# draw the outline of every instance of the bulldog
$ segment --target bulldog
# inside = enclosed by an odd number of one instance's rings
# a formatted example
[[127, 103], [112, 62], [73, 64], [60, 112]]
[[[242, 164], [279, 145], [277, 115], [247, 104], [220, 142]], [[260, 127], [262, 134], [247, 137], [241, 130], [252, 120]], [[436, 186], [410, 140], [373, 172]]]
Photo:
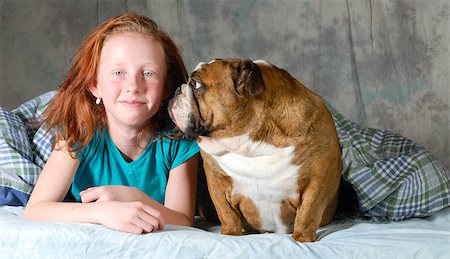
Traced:
[[207, 63], [200, 63], [190, 76], [188, 83], [181, 86], [169, 104], [170, 117], [185, 135], [196, 139], [201, 151], [208, 189], [221, 224], [221, 233], [229, 235], [241, 235], [243, 230], [263, 232], [292, 233], [292, 238], [300, 242], [312, 242], [316, 240], [316, 229], [332, 222], [337, 205], [337, 197], [341, 173], [341, 156], [337, 133], [332, 117], [321, 97], [310, 90], [284, 70], [264, 61], [256, 61], [232, 59], [217, 59]]

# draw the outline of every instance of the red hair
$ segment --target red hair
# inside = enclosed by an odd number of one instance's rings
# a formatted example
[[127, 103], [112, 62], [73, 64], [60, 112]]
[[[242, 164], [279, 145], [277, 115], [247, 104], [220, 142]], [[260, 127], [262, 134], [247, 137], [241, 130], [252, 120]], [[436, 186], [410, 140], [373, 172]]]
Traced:
[[167, 109], [168, 101], [174, 94], [176, 88], [186, 82], [188, 75], [178, 47], [164, 31], [153, 21], [147, 17], [131, 13], [126, 13], [110, 19], [98, 26], [85, 38], [74, 57], [74, 62], [44, 114], [44, 121], [50, 130], [55, 128], [57, 141], [63, 139], [68, 143], [69, 151], [76, 152], [85, 147], [92, 139], [97, 130], [102, 130], [106, 128], [106, 115], [103, 105], [95, 105], [95, 98], [89, 90], [89, 85], [96, 83], [97, 73], [102, 48], [105, 41], [112, 34], [123, 32], [138, 32], [150, 37], [162, 45], [164, 52], [167, 71], [163, 104], [154, 118], [156, 130], [160, 132], [174, 127], [169, 117]]

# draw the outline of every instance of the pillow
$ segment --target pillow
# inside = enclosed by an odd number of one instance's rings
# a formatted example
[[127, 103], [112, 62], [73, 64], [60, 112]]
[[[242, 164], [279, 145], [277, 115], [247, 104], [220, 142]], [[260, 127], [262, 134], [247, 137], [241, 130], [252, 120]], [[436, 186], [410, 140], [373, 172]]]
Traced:
[[0, 107], [0, 205], [24, 206], [27, 202], [34, 186], [45, 162], [48, 158], [52, 149], [52, 134], [48, 133], [45, 127], [40, 124], [39, 117], [45, 109], [46, 106], [53, 96], [55, 92], [51, 91], [24, 103], [14, 110], [10, 112]]
[[437, 211], [450, 206], [450, 173], [436, 158], [423, 147], [409, 139], [396, 133], [382, 130], [361, 127], [354, 122], [347, 119], [328, 104], [328, 108], [331, 112], [338, 132], [339, 142], [341, 147], [343, 167], [342, 172], [342, 179], [351, 184], [356, 193], [360, 214], [376, 221], [392, 220], [397, 221], [413, 217], [423, 217], [431, 215]]

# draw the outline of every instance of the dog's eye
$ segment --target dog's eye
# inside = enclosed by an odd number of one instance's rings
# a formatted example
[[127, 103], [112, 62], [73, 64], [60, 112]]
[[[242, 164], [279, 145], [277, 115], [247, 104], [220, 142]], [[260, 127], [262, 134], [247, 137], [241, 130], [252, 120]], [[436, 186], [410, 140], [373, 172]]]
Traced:
[[202, 84], [196, 81], [195, 81], [193, 85], [193, 89], [196, 90], [200, 89], [202, 86]]

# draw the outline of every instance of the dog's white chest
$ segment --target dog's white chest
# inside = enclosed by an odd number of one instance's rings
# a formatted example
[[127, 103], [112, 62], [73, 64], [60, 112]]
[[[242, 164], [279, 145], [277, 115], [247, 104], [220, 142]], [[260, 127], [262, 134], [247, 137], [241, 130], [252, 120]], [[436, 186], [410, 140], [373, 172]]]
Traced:
[[213, 157], [218, 163], [224, 172], [228, 174], [233, 180], [233, 193], [243, 195], [251, 199], [259, 211], [261, 225], [261, 229], [281, 233], [285, 233], [289, 230], [282, 222], [280, 216], [280, 208], [282, 200], [289, 198], [295, 198], [297, 194], [297, 182], [299, 174], [299, 169], [297, 165], [292, 164], [294, 151], [294, 146], [279, 148], [266, 143], [253, 142], [246, 135], [237, 137], [215, 140], [207, 138], [202, 138], [199, 142], [199, 147]]

